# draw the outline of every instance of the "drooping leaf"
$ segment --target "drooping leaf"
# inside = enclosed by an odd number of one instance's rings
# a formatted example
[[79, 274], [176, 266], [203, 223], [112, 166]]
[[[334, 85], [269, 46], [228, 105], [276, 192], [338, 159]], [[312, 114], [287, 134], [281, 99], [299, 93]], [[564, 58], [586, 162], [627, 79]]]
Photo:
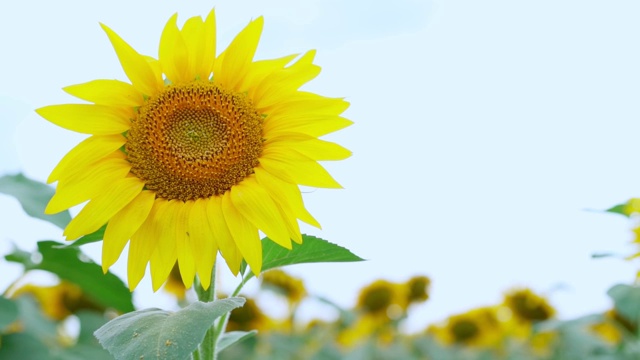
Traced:
[[254, 336], [257, 334], [257, 330], [253, 330], [248, 332], [240, 331], [234, 331], [228, 332], [223, 334], [219, 341], [217, 345], [216, 352], [220, 352], [232, 345], [239, 342]]
[[19, 311], [18, 313], [18, 308], [17, 304], [13, 301], [4, 297], [0, 296], [0, 332], [7, 326], [14, 322], [18, 317]]
[[44, 209], [51, 198], [54, 194], [54, 189], [47, 185], [28, 178], [21, 174], [7, 175], [0, 177], [0, 193], [4, 193], [15, 197], [20, 203], [25, 212], [30, 216], [44, 220], [54, 224], [63, 229], [70, 222], [71, 217], [68, 211], [64, 211], [53, 215], [48, 215], [44, 213]]
[[146, 309], [125, 314], [109, 322], [96, 331], [95, 335], [101, 344], [106, 349], [118, 360], [141, 359], [149, 360], [153, 359], [174, 360], [187, 359], [204, 338], [206, 332], [211, 326], [216, 318], [244, 304], [245, 298], [229, 298], [212, 302], [196, 302], [176, 312], [170, 312], [158, 309]]
[[116, 276], [109, 272], [103, 274], [101, 267], [92, 261], [77, 248], [71, 247], [65, 247], [60, 243], [52, 241], [39, 241], [37, 254], [31, 254], [18, 249], [4, 257], [9, 261], [21, 263], [25, 266], [25, 270], [43, 270], [51, 272], [63, 279], [78, 285], [91, 300], [106, 307], [110, 307], [123, 312], [134, 311], [131, 293], [122, 281]]
[[636, 324], [640, 322], [640, 287], [632, 286], [621, 284], [617, 284], [608, 290], [607, 294], [613, 299], [616, 312], [632, 323]]
[[294, 243], [291, 250], [286, 249], [267, 238], [262, 239], [263, 251], [263, 260], [262, 271], [264, 271], [278, 267], [304, 263], [334, 262], [348, 262], [365, 261], [345, 248], [322, 239], [308, 235], [303, 235], [303, 244], [298, 244]]

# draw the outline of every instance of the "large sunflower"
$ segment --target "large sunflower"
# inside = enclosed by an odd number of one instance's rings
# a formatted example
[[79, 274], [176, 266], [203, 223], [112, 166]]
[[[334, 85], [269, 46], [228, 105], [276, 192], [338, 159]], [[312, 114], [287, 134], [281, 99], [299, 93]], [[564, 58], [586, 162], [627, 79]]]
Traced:
[[46, 209], [46, 213], [55, 213], [89, 201], [64, 230], [65, 238], [72, 240], [93, 232], [107, 224], [103, 242], [102, 265], [105, 271], [113, 265], [129, 241], [128, 280], [131, 290], [137, 286], [149, 262], [154, 290], [161, 287], [177, 260], [184, 284], [190, 287], [197, 273], [205, 289], [209, 287], [216, 255], [219, 250], [232, 272], [237, 275], [243, 258], [257, 275], [262, 267], [262, 251], [259, 230], [282, 247], [291, 248], [291, 241], [302, 242], [298, 220], [320, 227], [304, 206], [298, 185], [327, 188], [341, 187], [317, 161], [346, 159], [351, 153], [337, 144], [317, 138], [348, 126], [353, 123], [339, 115], [349, 106], [342, 98], [330, 98], [299, 90], [302, 85], [318, 75], [321, 69], [313, 63], [315, 51], [268, 60], [253, 61], [263, 25], [263, 17], [250, 22], [220, 55], [216, 56], [215, 12], [211, 11], [207, 18], [191, 17], [180, 30], [177, 24], [177, 14], [169, 19], [161, 35], [158, 59], [140, 54], [107, 26], [101, 25], [111, 42], [130, 83], [114, 80], [97, 80], [66, 87], [65, 92], [91, 103], [46, 106], [37, 110], [40, 115], [58, 126], [90, 136], [65, 155], [49, 176], [48, 182], [58, 181], [56, 192]]

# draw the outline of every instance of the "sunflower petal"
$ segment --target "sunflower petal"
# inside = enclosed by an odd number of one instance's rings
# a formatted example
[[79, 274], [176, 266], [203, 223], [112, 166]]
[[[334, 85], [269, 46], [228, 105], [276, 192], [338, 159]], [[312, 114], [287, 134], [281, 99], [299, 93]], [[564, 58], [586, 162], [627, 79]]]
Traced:
[[260, 17], [249, 23], [234, 39], [225, 51], [224, 59], [216, 61], [214, 69], [214, 81], [221, 86], [227, 89], [237, 91], [239, 90], [239, 86], [249, 70], [251, 64], [256, 51], [263, 27], [264, 18]]
[[297, 185], [286, 182], [268, 172], [261, 167], [254, 168], [257, 181], [262, 186], [270, 193], [272, 199], [286, 209], [288, 206], [296, 217], [310, 225], [321, 228], [320, 224], [318, 222], [307, 210], [304, 205], [300, 191]]
[[279, 71], [273, 73], [259, 85], [255, 95], [258, 100], [255, 104], [258, 107], [267, 107], [290, 98], [291, 94], [297, 91], [302, 85], [316, 77], [320, 72], [320, 67], [311, 63], [315, 56], [315, 49], [303, 55], [299, 60], [292, 65]]
[[177, 255], [181, 276], [186, 288], [190, 288], [193, 283], [196, 271], [195, 267], [194, 254], [195, 250], [192, 246], [189, 234], [189, 217], [194, 201], [189, 201], [185, 202], [179, 201], [175, 201], [175, 210], [177, 213], [175, 220], [175, 231]]
[[172, 83], [181, 83], [195, 79], [195, 74], [188, 74], [189, 65], [188, 50], [184, 40], [177, 26], [177, 14], [174, 14], [166, 24], [161, 36], [159, 51], [159, 60], [163, 71]]
[[122, 106], [129, 106], [133, 107], [142, 105], [144, 101], [143, 95], [134, 87], [130, 84], [117, 80], [94, 80], [89, 82], [65, 87], [64, 91], [78, 98], [92, 102], [99, 105]]
[[67, 226], [64, 233], [68, 240], [73, 240], [83, 235], [91, 233], [97, 230], [119, 211], [136, 197], [141, 191], [144, 185], [140, 179], [132, 177], [128, 177], [114, 183], [101, 195], [91, 200]]
[[239, 87], [239, 91], [248, 93], [249, 98], [253, 99], [254, 104], [258, 102], [257, 93], [260, 88], [259, 84], [261, 84], [265, 79], [275, 72], [284, 68], [290, 62], [297, 57], [297, 54], [290, 55], [275, 59], [261, 60], [252, 63], [250, 68], [242, 83]]
[[207, 213], [209, 221], [209, 225], [219, 247], [222, 255], [231, 271], [234, 275], [238, 274], [242, 260], [242, 256], [235, 243], [225, 220], [222, 210], [222, 196], [212, 196], [207, 203]]
[[293, 149], [305, 156], [313, 160], [344, 160], [352, 155], [351, 151], [335, 143], [322, 140], [310, 136], [306, 136], [298, 134], [293, 134], [285, 135], [283, 134], [277, 137], [268, 139], [265, 143], [265, 146], [269, 146], [274, 148], [289, 149]]
[[168, 202], [166, 206], [166, 210], [158, 215], [156, 225], [156, 230], [158, 235], [155, 249], [152, 254], [150, 260], [150, 271], [152, 279], [152, 286], [154, 291], [157, 291], [167, 279], [177, 259], [176, 250], [175, 225], [179, 210], [177, 203], [182, 204], [182, 202], [173, 200]]
[[286, 116], [270, 115], [266, 117], [263, 126], [263, 131], [270, 137], [275, 137], [297, 133], [303, 134], [315, 137], [319, 137], [347, 127], [353, 124], [353, 122], [340, 116], [330, 115], [299, 115]]
[[189, 232], [193, 245], [196, 269], [201, 283], [204, 289], [208, 289], [210, 285], [211, 281], [212, 270], [214, 265], [218, 249], [217, 242], [211, 229], [209, 223], [207, 211], [207, 199], [199, 198], [194, 203], [189, 216]]
[[201, 75], [202, 71], [203, 53], [202, 49], [203, 41], [204, 23], [201, 17], [197, 16], [190, 18], [185, 22], [183, 27], [180, 31], [186, 46], [188, 54], [188, 68], [187, 73], [191, 74], [195, 77], [202, 79]]
[[104, 158], [118, 149], [123, 146], [126, 140], [121, 134], [115, 134], [114, 135], [92, 136], [83, 141], [67, 153], [60, 161], [52, 171], [47, 180], [47, 183], [51, 183], [57, 180], [62, 176], [68, 177], [72, 175], [77, 171], [86, 167], [86, 166]]
[[119, 59], [125, 73], [132, 83], [135, 88], [143, 94], [148, 96], [152, 96], [162, 89], [164, 85], [161, 74], [154, 70], [149, 64], [145, 57], [141, 55], [112, 30], [104, 24], [100, 24], [103, 29], [109, 38]]
[[230, 193], [226, 192], [222, 197], [222, 211], [230, 232], [237, 247], [254, 274], [258, 276], [261, 270], [262, 264], [262, 245], [259, 236], [257, 227], [250, 223], [234, 206], [232, 202]]
[[131, 238], [130, 242], [127, 268], [129, 289], [133, 291], [144, 275], [146, 267], [156, 247], [157, 241], [159, 237], [159, 228], [158, 219], [167, 208], [167, 201], [161, 198], [155, 200], [151, 210], [146, 220], [134, 234]]
[[257, 182], [253, 175], [244, 179], [244, 180], [230, 189], [230, 198], [233, 205], [243, 217], [253, 224], [257, 228], [264, 232], [271, 240], [288, 249], [291, 249], [291, 241], [285, 224], [276, 205], [267, 192]]
[[133, 108], [121, 108], [103, 105], [83, 104], [63, 104], [61, 105], [52, 105], [37, 109], [36, 112], [47, 120], [63, 128], [77, 132], [86, 134], [105, 135], [122, 133], [130, 128], [130, 119], [134, 117]]
[[148, 190], [144, 190], [139, 194], [128, 204], [111, 218], [108, 223], [104, 235], [102, 251], [102, 268], [105, 273], [117, 260], [127, 242], [146, 220], [153, 206], [155, 199], [155, 193]]
[[288, 182], [303, 185], [322, 188], [342, 188], [321, 165], [305, 156], [293, 150], [287, 150], [271, 147], [265, 147], [260, 162], [261, 166], [270, 173]]
[[60, 181], [57, 187], [56, 192], [45, 208], [45, 213], [50, 214], [54, 214], [79, 204], [99, 195], [106, 189], [110, 188], [114, 183], [123, 179], [128, 174], [131, 167], [130, 163], [123, 159], [118, 157], [109, 157], [83, 169], [70, 177]]

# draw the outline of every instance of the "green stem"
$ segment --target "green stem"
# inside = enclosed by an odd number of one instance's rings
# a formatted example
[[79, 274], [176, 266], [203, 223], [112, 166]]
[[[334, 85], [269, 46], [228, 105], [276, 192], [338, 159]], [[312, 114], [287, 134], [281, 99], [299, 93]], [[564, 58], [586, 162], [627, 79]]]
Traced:
[[[203, 342], [200, 344], [198, 357], [193, 359], [206, 360], [215, 360], [217, 357], [216, 351], [217, 339], [215, 323], [213, 323], [205, 335]], [[216, 267], [214, 262], [214, 266], [212, 270], [211, 283], [208, 289], [204, 289], [199, 281], [196, 281], [195, 287], [198, 298], [199, 301], [206, 302], [213, 302], [216, 298], [215, 290], [216, 280]]]
[[[221, 336], [226, 328], [230, 314], [230, 311], [222, 316], [218, 322], [216, 327], [216, 331], [217, 337]], [[236, 288], [230, 297], [234, 297], [238, 295], [245, 284], [254, 276], [253, 273], [250, 273], [245, 276], [241, 282]]]

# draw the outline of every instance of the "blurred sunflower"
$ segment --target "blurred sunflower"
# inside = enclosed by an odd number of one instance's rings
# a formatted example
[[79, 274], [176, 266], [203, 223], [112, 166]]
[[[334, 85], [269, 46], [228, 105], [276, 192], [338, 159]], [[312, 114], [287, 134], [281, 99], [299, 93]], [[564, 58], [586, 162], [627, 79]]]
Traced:
[[264, 313], [252, 298], [246, 298], [245, 304], [241, 307], [234, 309], [230, 314], [226, 329], [227, 332], [232, 331], [250, 331], [252, 330], [265, 331], [273, 328], [275, 323], [269, 316]]
[[594, 324], [590, 328], [590, 330], [597, 334], [601, 338], [606, 341], [613, 344], [619, 344], [628, 335], [635, 336], [637, 333], [637, 327], [634, 322], [626, 318], [620, 314], [614, 309], [611, 309], [603, 314], [602, 321]]
[[514, 289], [505, 294], [504, 301], [504, 305], [510, 309], [515, 319], [521, 322], [528, 323], [543, 321], [552, 318], [555, 314], [555, 309], [550, 305], [546, 299], [536, 294], [529, 289], [524, 288], [522, 289]]
[[26, 284], [16, 289], [9, 296], [15, 298], [23, 296], [32, 296], [39, 304], [44, 314], [50, 318], [59, 321], [63, 320], [70, 315], [80, 310], [85, 310], [104, 311], [105, 307], [86, 297], [79, 286], [65, 281], [62, 281], [56, 285], [50, 286], [42, 286], [31, 284]]
[[262, 286], [271, 289], [285, 297], [291, 305], [297, 305], [307, 294], [303, 281], [299, 278], [294, 277], [283, 271], [278, 269], [273, 269], [262, 274]]
[[408, 302], [411, 303], [423, 302], [429, 299], [429, 289], [431, 282], [429, 278], [425, 276], [414, 276], [407, 281], [405, 285], [408, 289]]
[[111, 42], [130, 83], [114, 80], [96, 80], [64, 88], [65, 92], [91, 103], [47, 106], [36, 110], [42, 117], [61, 127], [91, 136], [69, 152], [51, 173], [48, 182], [58, 181], [56, 192], [45, 211], [52, 214], [89, 201], [63, 232], [70, 241], [95, 231], [105, 224], [102, 259], [104, 272], [117, 260], [125, 245], [129, 241], [128, 272], [129, 288], [134, 289], [142, 278], [149, 262], [154, 291], [163, 285], [177, 259], [184, 286], [190, 287], [197, 273], [205, 290], [210, 285], [212, 268], [219, 250], [233, 274], [238, 274], [243, 258], [257, 275], [263, 263], [259, 230], [281, 246], [291, 249], [291, 241], [302, 242], [298, 220], [320, 227], [304, 206], [298, 185], [327, 188], [341, 187], [317, 161], [324, 160], [341, 160], [350, 156], [350, 152], [337, 144], [318, 139], [353, 123], [339, 115], [350, 105], [341, 98], [328, 98], [298, 89], [318, 75], [321, 69], [313, 63], [315, 51], [309, 51], [295, 61], [297, 54], [270, 60], [253, 61], [263, 26], [263, 17], [252, 20], [216, 58], [216, 16], [212, 10], [206, 18], [192, 17], [179, 29], [176, 14], [168, 20], [161, 35], [158, 59], [140, 54], [107, 26], [101, 25]]
[[356, 306], [357, 310], [366, 315], [373, 316], [377, 316], [394, 320], [399, 319], [405, 312], [408, 306], [408, 289], [404, 286], [385, 280], [379, 279], [366, 286], [360, 290]]
[[504, 336], [502, 324], [498, 317], [497, 310], [495, 307], [483, 307], [474, 309], [462, 314], [450, 316], [443, 325], [432, 325], [427, 329], [427, 333], [434, 335], [439, 341], [447, 345], [455, 344], [478, 347], [496, 347]]

